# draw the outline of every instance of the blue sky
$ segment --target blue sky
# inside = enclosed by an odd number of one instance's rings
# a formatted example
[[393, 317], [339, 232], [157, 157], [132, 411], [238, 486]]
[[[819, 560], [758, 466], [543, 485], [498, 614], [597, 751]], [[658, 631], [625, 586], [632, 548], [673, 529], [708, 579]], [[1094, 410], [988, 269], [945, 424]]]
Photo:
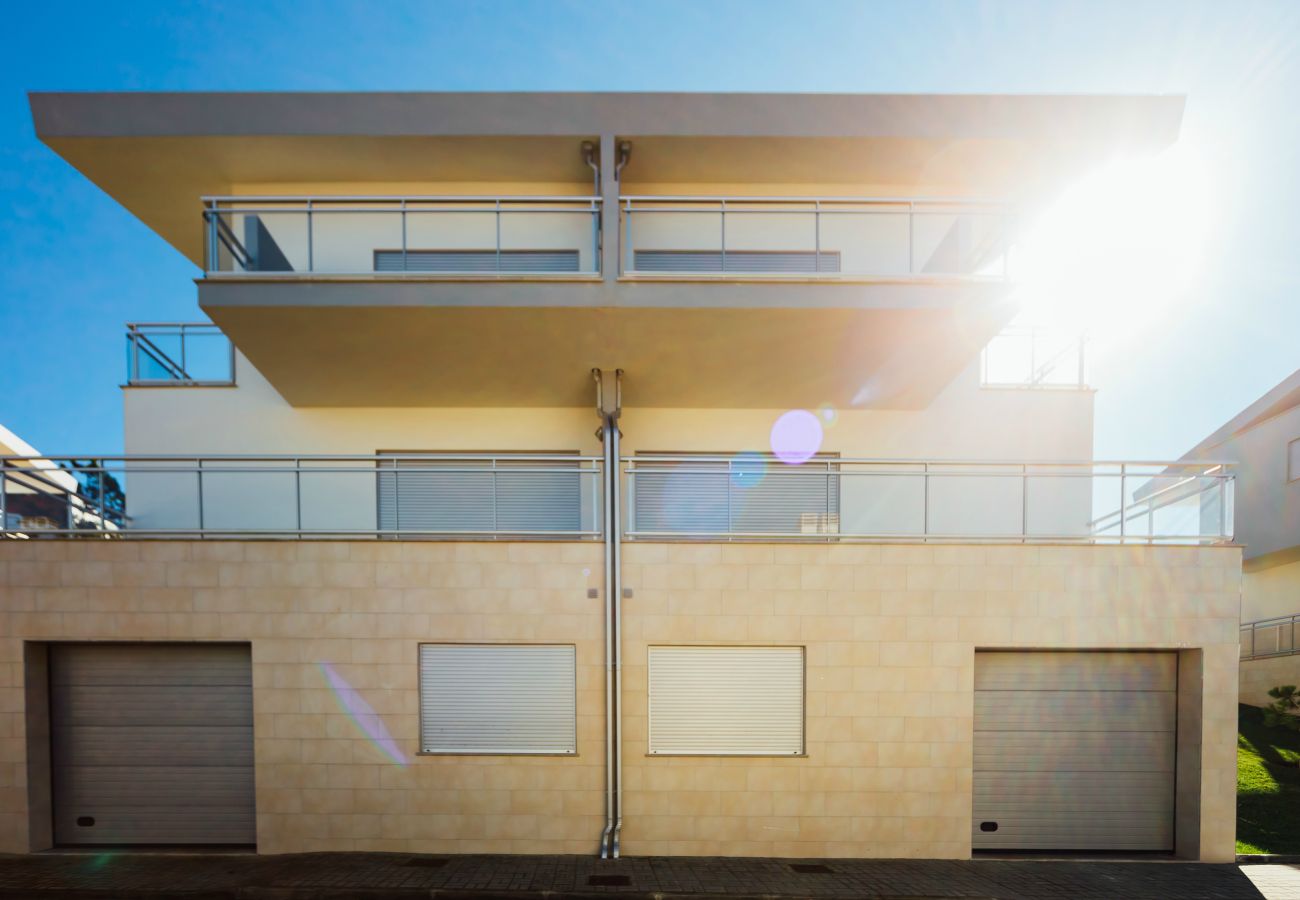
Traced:
[[34, 138], [26, 97], [27, 90], [707, 90], [719, 91], [1180, 93], [1189, 96], [1181, 141], [1197, 151], [1213, 177], [1213, 228], [1198, 261], [1198, 282], [1151, 327], [1129, 336], [1096, 367], [1098, 457], [1160, 459], [1177, 456], [1300, 365], [1300, 2], [1087, 2], [651, 2], [304, 2], [297, 1], [136, 3], [27, 3], [10, 11], [0, 64], [0, 356], [5, 365], [0, 421], [48, 454], [121, 452], [122, 323], [200, 318], [192, 282], [198, 271]]

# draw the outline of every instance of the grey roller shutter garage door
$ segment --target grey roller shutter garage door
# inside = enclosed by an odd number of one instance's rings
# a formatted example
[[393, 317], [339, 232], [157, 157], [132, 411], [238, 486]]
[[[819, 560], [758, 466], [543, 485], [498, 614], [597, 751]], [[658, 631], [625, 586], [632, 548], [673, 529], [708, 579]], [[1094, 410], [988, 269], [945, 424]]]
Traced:
[[1177, 663], [1173, 653], [1143, 652], [977, 652], [975, 673], [973, 849], [1170, 851], [1173, 846]]
[[105, 644], [53, 645], [50, 657], [51, 739], [55, 843], [62, 845], [97, 844], [255, 844], [251, 663], [248, 645], [204, 644]]

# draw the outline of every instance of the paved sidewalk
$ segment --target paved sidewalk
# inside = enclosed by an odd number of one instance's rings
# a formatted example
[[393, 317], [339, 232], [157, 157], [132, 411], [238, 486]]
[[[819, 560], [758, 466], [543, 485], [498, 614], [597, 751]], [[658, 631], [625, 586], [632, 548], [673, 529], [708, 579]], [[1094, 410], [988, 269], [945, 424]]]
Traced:
[[978, 860], [791, 860], [724, 858], [628, 858], [610, 862], [584, 856], [423, 856], [403, 854], [335, 853], [258, 856], [250, 854], [150, 854], [105, 852], [0, 856], [0, 898], [94, 898], [98, 900], [138, 900], [177, 897], [193, 900], [339, 900], [429, 898], [543, 898], [647, 897], [810, 898], [993, 898], [1000, 900], [1169, 900], [1254, 900], [1266, 896], [1289, 899], [1287, 881], [1300, 886], [1300, 867], [1260, 866], [1259, 891], [1240, 866], [1157, 861], [1145, 862]]

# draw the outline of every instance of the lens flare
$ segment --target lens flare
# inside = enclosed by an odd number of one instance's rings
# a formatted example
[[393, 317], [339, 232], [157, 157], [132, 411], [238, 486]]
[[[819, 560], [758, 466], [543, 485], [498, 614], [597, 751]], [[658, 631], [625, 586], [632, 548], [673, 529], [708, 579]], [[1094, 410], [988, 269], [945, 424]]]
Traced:
[[792, 410], [782, 414], [773, 425], [770, 435], [771, 448], [776, 458], [789, 465], [799, 465], [811, 459], [820, 449], [823, 438], [823, 427], [818, 417], [808, 410]]
[[767, 461], [762, 454], [752, 451], [742, 451], [732, 460], [731, 475], [732, 484], [737, 488], [748, 489], [757, 486], [763, 479], [767, 466]]
[[817, 413], [824, 425], [827, 427], [834, 425], [837, 420], [837, 411], [829, 404], [823, 404], [818, 407]]
[[320, 662], [320, 667], [342, 709], [368, 738], [387, 756], [396, 764], [404, 766], [408, 763], [406, 758], [392, 737], [382, 719], [362, 696], [327, 662]]

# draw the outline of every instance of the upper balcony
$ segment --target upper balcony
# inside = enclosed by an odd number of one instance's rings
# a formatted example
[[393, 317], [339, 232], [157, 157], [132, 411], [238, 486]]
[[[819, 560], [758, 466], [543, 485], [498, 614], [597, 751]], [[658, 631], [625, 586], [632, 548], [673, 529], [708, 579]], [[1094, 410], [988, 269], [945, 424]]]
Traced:
[[1092, 168], [1124, 154], [1162, 148], [1178, 135], [1182, 98], [843, 95], [604, 94], [62, 94], [32, 95], [33, 118], [40, 138], [201, 268], [198, 304], [289, 403], [298, 406], [576, 406], [588, 403], [588, 370], [623, 368], [642, 405], [665, 407], [798, 407], [823, 402], [842, 407], [913, 409], [926, 406], [1005, 324], [1017, 220]]

